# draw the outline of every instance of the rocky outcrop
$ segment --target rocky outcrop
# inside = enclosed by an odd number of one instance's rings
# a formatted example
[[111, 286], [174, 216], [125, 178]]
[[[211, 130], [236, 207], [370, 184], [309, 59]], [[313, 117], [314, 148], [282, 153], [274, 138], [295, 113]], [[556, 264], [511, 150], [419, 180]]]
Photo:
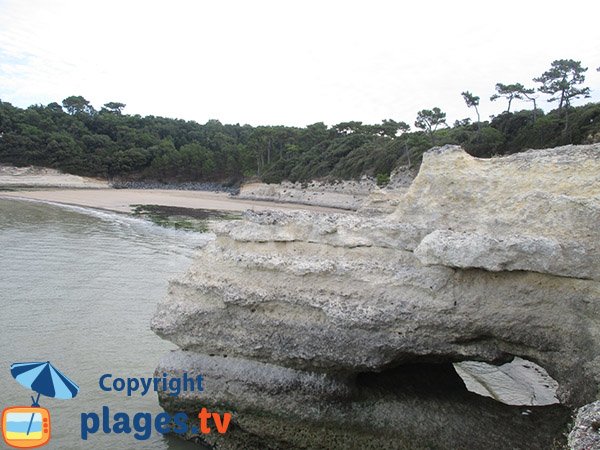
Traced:
[[597, 252], [589, 253], [589, 246], [574, 239], [560, 239], [553, 237], [506, 234], [497, 236], [447, 230], [436, 230], [426, 236], [415, 250], [415, 254], [424, 265], [440, 265], [464, 269], [479, 268], [494, 272], [507, 271], [531, 271], [569, 277], [600, 280]]
[[378, 190], [377, 184], [372, 178], [363, 177], [360, 181], [341, 181], [329, 183], [328, 182], [312, 181], [308, 183], [294, 183], [286, 181], [279, 184], [253, 183], [243, 185], [238, 193], [237, 198], [250, 200], [271, 201], [282, 203], [293, 203], [351, 210], [357, 210], [368, 197], [371, 192]]
[[378, 215], [390, 213], [394, 211], [399, 202], [399, 198], [405, 193], [416, 175], [416, 170], [399, 165], [390, 175], [389, 181], [384, 188], [380, 188], [372, 177], [363, 176], [360, 180], [351, 180], [328, 182], [314, 180], [307, 183], [285, 181], [279, 184], [249, 183], [241, 187], [236, 196], [241, 199], [268, 201], [283, 203], [292, 203], [350, 210], [357, 210], [366, 215]]
[[[539, 364], [558, 385], [556, 396], [565, 406], [580, 406], [598, 397], [600, 378], [600, 145], [541, 150], [486, 160], [471, 157], [458, 147], [445, 147], [426, 152], [419, 174], [390, 215], [381, 216], [306, 213], [246, 213], [245, 220], [222, 223], [215, 230], [216, 238], [202, 250], [188, 272], [171, 283], [168, 297], [159, 305], [152, 324], [154, 331], [178, 345], [183, 351], [163, 358], [158, 370], [174, 375], [181, 370], [203, 371], [216, 382], [202, 396], [174, 399], [160, 395], [164, 408], [196, 408], [203, 402], [232, 411], [241, 442], [257, 442], [256, 448], [298, 448], [298, 432], [305, 448], [500, 448], [547, 448], [562, 437], [567, 418], [561, 406], [531, 407], [526, 412], [468, 392], [450, 363], [473, 360], [494, 364], [508, 363], [516, 356]], [[216, 446], [237, 448], [233, 436], [212, 441]]]
[[386, 188], [375, 190], [363, 201], [358, 209], [359, 213], [364, 216], [383, 215], [390, 214], [394, 212], [400, 203], [402, 198], [408, 189], [409, 188], [399, 188], [391, 189]]
[[359, 213], [369, 216], [389, 214], [395, 211], [400, 203], [402, 198], [407, 191], [410, 185], [416, 176], [416, 169], [405, 167], [407, 166], [398, 166], [390, 175], [389, 183], [384, 187], [372, 190], [368, 196], [361, 203], [358, 209]]
[[424, 239], [417, 253], [425, 264], [439, 264], [462, 268], [480, 268], [493, 271], [510, 270], [525, 270], [578, 278], [600, 279], [600, 175], [597, 170], [600, 163], [600, 148], [598, 144], [587, 146], [572, 146], [521, 153], [502, 158], [477, 159], [455, 148], [443, 148], [426, 154], [423, 169], [392, 215], [399, 221], [407, 222], [435, 234]]
[[596, 401], [579, 409], [576, 416], [573, 428], [570, 433], [568, 439], [569, 448], [573, 450], [594, 450], [600, 448], [600, 401]]
[[[207, 356], [193, 352], [175, 351], [165, 356], [157, 369], [157, 376], [167, 373], [175, 377], [204, 375], [204, 391], [199, 395], [187, 393], [177, 397], [161, 394], [161, 406], [170, 411], [185, 411], [191, 417], [197, 416], [199, 408], [204, 407], [221, 412], [231, 412], [235, 425], [223, 436], [213, 433], [201, 437], [202, 441], [217, 448], [238, 449], [429, 449], [433, 448], [504, 449], [508, 448], [541, 449], [553, 448], [560, 438], [556, 431], [570, 418], [568, 411], [560, 407], [510, 407], [467, 391], [451, 365], [433, 364], [408, 365], [375, 374], [360, 374], [351, 380], [340, 376], [292, 369], [242, 358], [220, 355]], [[187, 439], [196, 440], [201, 436], [188, 433]]]
[[79, 189], [86, 188], [108, 188], [109, 184], [107, 181], [93, 178], [63, 173], [55, 169], [31, 166], [19, 167], [0, 165], [0, 187], [13, 188], [22, 188], [26, 187], [39, 188], [75, 188]]

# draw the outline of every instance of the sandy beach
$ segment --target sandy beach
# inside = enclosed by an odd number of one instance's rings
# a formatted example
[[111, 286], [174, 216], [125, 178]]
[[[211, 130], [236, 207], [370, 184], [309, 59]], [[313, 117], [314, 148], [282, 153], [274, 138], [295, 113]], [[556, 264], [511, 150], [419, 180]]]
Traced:
[[26, 167], [15, 167], [0, 164], [0, 188], [7, 188], [6, 192], [0, 190], [0, 198], [14, 198], [94, 208], [131, 214], [133, 205], [156, 205], [186, 208], [229, 211], [262, 210], [272, 209], [285, 210], [306, 210], [326, 212], [344, 212], [344, 210], [325, 206], [315, 206], [296, 203], [286, 203], [274, 201], [236, 198], [224, 192], [162, 189], [115, 189], [110, 187], [107, 181], [94, 178], [66, 174], [54, 169], [30, 166]]
[[272, 209], [287, 210], [306, 210], [328, 212], [344, 212], [338, 209], [306, 205], [237, 199], [225, 193], [198, 191], [139, 189], [114, 189], [110, 188], [92, 189], [63, 189], [20, 190], [0, 192], [0, 198], [12, 198], [32, 200], [95, 208], [119, 212], [128, 213], [132, 211], [131, 205], [158, 205], [202, 209], [229, 211], [262, 210]]
[[94, 208], [124, 213], [132, 213], [132, 205], [155, 205], [186, 208], [226, 211], [263, 210], [271, 209], [286, 210], [307, 210], [325, 212], [349, 212], [342, 209], [336, 208], [337, 204], [330, 199], [332, 193], [323, 193], [320, 199], [322, 206], [313, 205], [300, 199], [297, 203], [289, 201], [277, 201], [279, 198], [237, 198], [223, 192], [163, 189], [113, 189], [106, 180], [67, 174], [54, 169], [33, 166], [17, 167], [0, 164], [0, 190], [0, 198], [14, 198]]

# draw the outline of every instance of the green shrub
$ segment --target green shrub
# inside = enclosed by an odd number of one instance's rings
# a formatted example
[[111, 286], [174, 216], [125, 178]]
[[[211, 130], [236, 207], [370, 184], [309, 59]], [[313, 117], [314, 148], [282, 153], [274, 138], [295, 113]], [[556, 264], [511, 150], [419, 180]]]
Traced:
[[390, 178], [389, 174], [385, 174], [379, 173], [381, 174], [377, 174], [376, 179], [377, 185], [381, 187], [382, 187], [388, 184], [390, 180]]

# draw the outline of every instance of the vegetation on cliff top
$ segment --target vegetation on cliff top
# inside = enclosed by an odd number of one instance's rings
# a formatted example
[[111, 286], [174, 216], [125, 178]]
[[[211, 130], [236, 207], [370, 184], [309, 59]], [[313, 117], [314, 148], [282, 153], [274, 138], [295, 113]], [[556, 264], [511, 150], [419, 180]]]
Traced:
[[[509, 84], [498, 83], [492, 101], [504, 98], [507, 102], [506, 112], [481, 122], [479, 107], [480, 97], [468, 91], [461, 93], [467, 106], [476, 110], [477, 122], [472, 123], [470, 119], [458, 120], [451, 126], [446, 125], [446, 114], [438, 107], [419, 111], [414, 125], [420, 130], [411, 132], [407, 122], [383, 120], [381, 124], [369, 125], [358, 122], [345, 122], [329, 127], [320, 122], [305, 127], [230, 125], [212, 119], [205, 124], [159, 117], [123, 114], [124, 103], [108, 102], [98, 112], [83, 96], [72, 96], [63, 100], [62, 104], [34, 105], [24, 110], [0, 100], [0, 162], [17, 165], [36, 165], [56, 168], [71, 173], [109, 178], [169, 181], [222, 181], [234, 183], [245, 177], [258, 177], [266, 182], [299, 181], [317, 178], [348, 179], [367, 174], [384, 178], [399, 164], [418, 165], [423, 152], [433, 145], [458, 144], [475, 156], [484, 157], [517, 152], [530, 148], [540, 148], [600, 141], [600, 104], [594, 103], [578, 107], [570, 106], [573, 99], [589, 96], [590, 88], [583, 87], [585, 67], [573, 60], [557, 60], [552, 63], [551, 68], [533, 80], [540, 84], [537, 91], [550, 97], [548, 102], [558, 102], [558, 108], [546, 114], [538, 107], [536, 91], [519, 83]], [[510, 112], [515, 100], [532, 103], [533, 109]]]

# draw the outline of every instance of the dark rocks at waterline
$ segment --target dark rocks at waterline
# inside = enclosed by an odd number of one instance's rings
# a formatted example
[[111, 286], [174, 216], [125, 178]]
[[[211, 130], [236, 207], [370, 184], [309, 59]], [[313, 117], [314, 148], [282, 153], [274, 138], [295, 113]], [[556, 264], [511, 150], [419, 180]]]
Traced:
[[174, 378], [204, 376], [203, 392], [182, 392], [178, 397], [159, 391], [160, 406], [171, 413], [184, 410], [191, 417], [197, 416], [199, 406], [215, 411], [232, 412], [232, 423], [226, 434], [186, 435], [187, 439], [206, 443], [217, 449], [239, 450], [268, 449], [457, 449], [540, 449], [559, 448], [565, 444], [564, 425], [570, 417], [570, 410], [564, 406], [536, 407], [509, 406], [467, 391], [451, 364], [409, 364], [379, 372], [359, 373], [352, 377], [290, 369], [276, 365], [222, 355], [209, 356], [193, 352], [175, 351], [163, 356], [154, 375]]
[[226, 185], [218, 183], [204, 182], [165, 183], [146, 181], [116, 181], [111, 183], [111, 187], [118, 189], [152, 189], [175, 190], [201, 191], [218, 192], [224, 192], [229, 194], [236, 195], [239, 193], [239, 185]]

